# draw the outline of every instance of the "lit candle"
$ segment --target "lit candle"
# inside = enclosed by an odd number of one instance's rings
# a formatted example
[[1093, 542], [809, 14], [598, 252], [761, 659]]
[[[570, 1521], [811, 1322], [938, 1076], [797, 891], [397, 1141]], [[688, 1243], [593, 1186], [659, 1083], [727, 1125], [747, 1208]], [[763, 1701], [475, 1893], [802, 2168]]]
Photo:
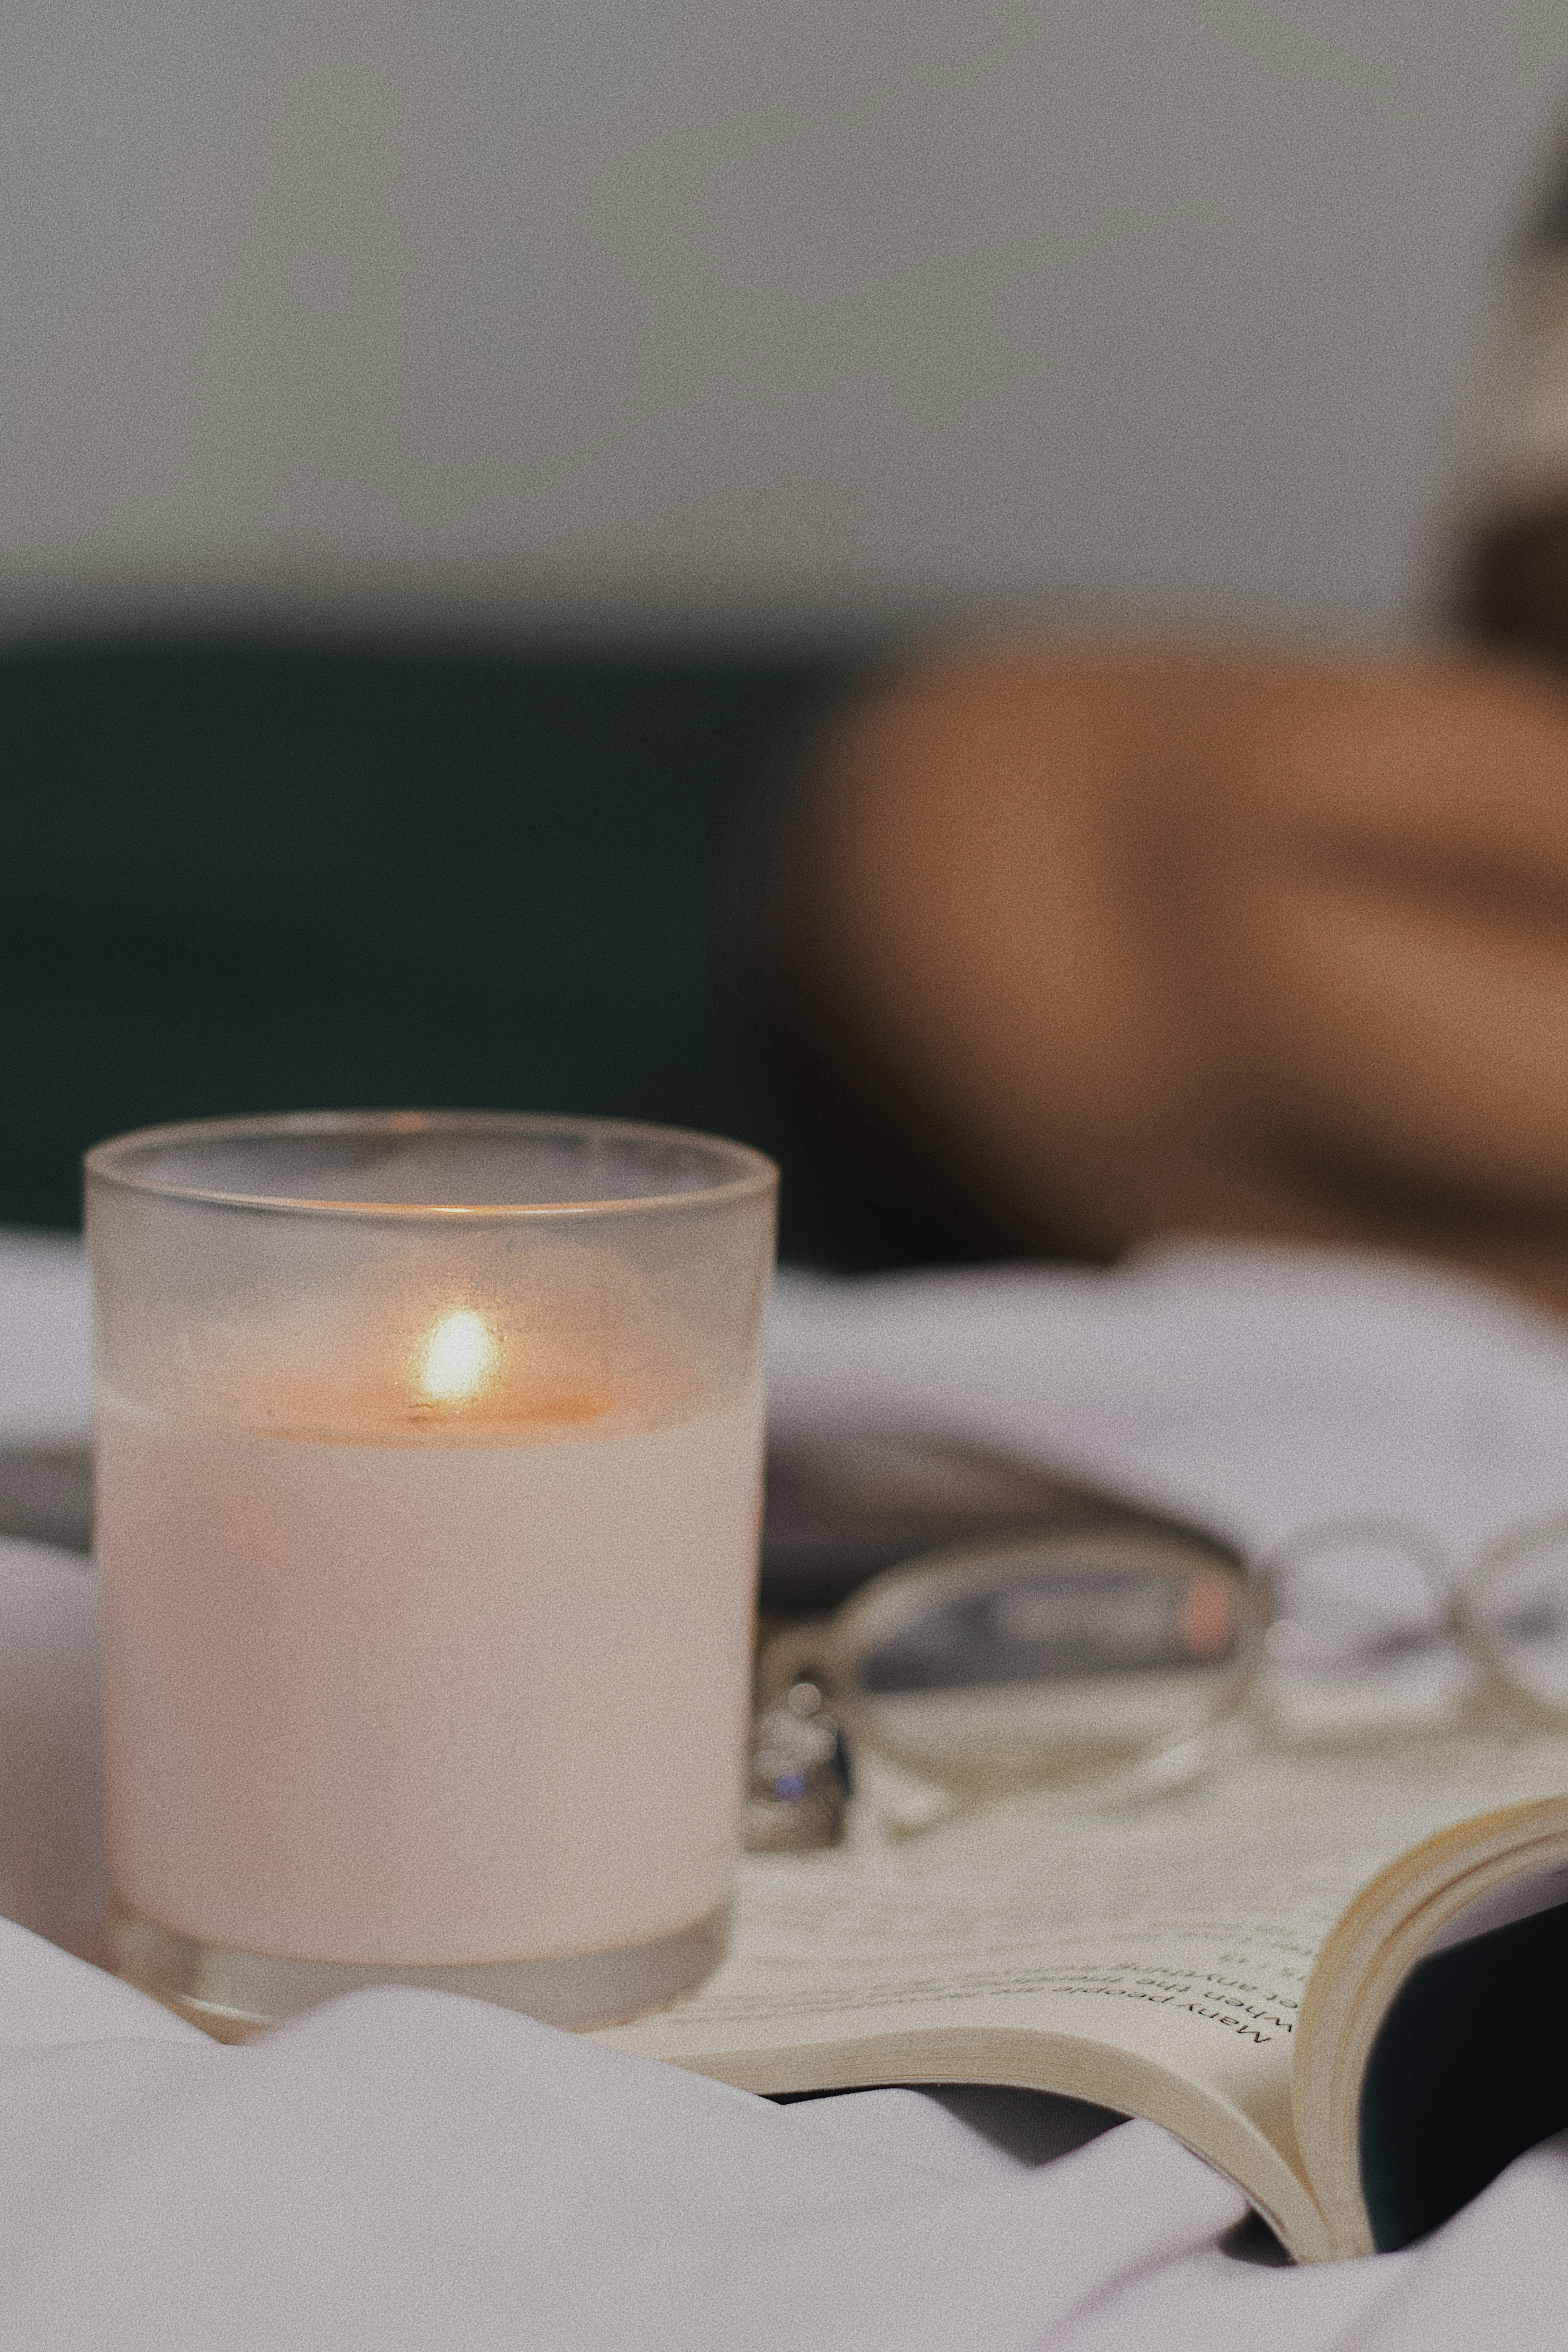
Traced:
[[759, 1484], [760, 1402], [753, 1350], [715, 1380], [700, 1342], [626, 1245], [549, 1242], [458, 1284], [467, 1235], [421, 1256], [396, 1224], [335, 1288], [312, 1281], [289, 1308], [174, 1318], [139, 1350], [109, 1341], [100, 1380], [98, 1436], [110, 1869], [121, 1914], [200, 1948], [364, 1969], [479, 1969], [655, 1946], [722, 1916], [733, 1864], [748, 1699]]

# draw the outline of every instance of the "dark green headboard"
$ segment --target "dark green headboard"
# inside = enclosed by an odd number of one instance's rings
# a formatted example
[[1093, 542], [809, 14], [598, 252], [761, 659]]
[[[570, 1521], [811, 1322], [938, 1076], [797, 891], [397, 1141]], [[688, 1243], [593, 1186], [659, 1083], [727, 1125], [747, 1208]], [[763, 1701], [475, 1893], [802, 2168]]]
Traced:
[[750, 1064], [728, 975], [736, 849], [754, 805], [848, 672], [831, 659], [128, 644], [55, 646], [0, 657], [5, 851], [0, 856], [0, 1223], [74, 1223], [81, 1149], [107, 1132], [165, 1118], [246, 1110], [401, 1104], [592, 1111], [720, 1129], [781, 1151], [786, 1161], [786, 1247], [832, 1263], [898, 1257], [785, 1128]]

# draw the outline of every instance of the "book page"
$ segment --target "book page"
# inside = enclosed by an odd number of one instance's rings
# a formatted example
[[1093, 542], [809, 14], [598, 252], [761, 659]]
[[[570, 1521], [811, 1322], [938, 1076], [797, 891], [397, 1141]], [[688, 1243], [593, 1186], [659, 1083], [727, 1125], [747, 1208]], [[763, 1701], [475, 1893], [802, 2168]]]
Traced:
[[[1019, 1803], [895, 1844], [866, 1830], [849, 1846], [816, 1856], [750, 1858], [741, 1867], [732, 1955], [707, 1986], [676, 2009], [601, 2038], [763, 2090], [824, 2088], [875, 2080], [1009, 2079], [1064, 2090], [1168, 2122], [1263, 2201], [1242, 2142], [1261, 2136], [1284, 2167], [1299, 2171], [1289, 2108], [1292, 2041], [1306, 1979], [1323, 1940], [1352, 1895], [1393, 1857], [1447, 1822], [1568, 1783], [1568, 1748], [1457, 1743], [1363, 1757], [1246, 1756], [1190, 1791], [1142, 1805], [1076, 1811]], [[1202, 2125], [1171, 2084], [1202, 2091], [1210, 2119]], [[1215, 2115], [1229, 2118], [1219, 2146]]]

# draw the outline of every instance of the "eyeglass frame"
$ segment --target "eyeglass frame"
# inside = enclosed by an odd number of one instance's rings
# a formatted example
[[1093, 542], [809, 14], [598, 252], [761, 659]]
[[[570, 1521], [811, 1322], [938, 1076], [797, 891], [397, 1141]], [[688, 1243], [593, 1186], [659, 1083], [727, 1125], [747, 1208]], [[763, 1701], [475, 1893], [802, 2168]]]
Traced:
[[[1417, 1566], [1440, 1606], [1425, 1648], [1456, 1647], [1476, 1670], [1476, 1679], [1439, 1719], [1425, 1726], [1338, 1736], [1336, 1745], [1415, 1745], [1431, 1737], [1568, 1733], [1568, 1705], [1544, 1699], [1512, 1672], [1476, 1611], [1489, 1578], [1555, 1537], [1568, 1546], [1568, 1512], [1552, 1512], [1508, 1526], [1456, 1574], [1447, 1550], [1432, 1532], [1409, 1518], [1352, 1514], [1310, 1523], [1250, 1560], [1193, 1530], [1151, 1529], [1142, 1538], [1187, 1575], [1204, 1564], [1229, 1577], [1237, 1605], [1237, 1641], [1225, 1673], [1186, 1726], [1125, 1768], [1051, 1793], [1096, 1802], [1139, 1801], [1202, 1777], [1222, 1762], [1217, 1736], [1227, 1727], [1246, 1727], [1256, 1748], [1323, 1744], [1293, 1740], [1270, 1725], [1266, 1700], [1269, 1635], [1290, 1618], [1279, 1597], [1284, 1574], [1329, 1547], [1375, 1544], [1398, 1549]], [[995, 1585], [998, 1564], [1009, 1551], [1038, 1558], [1042, 1549], [1137, 1541], [1135, 1529], [1047, 1528], [946, 1547], [880, 1571], [826, 1616], [783, 1627], [760, 1651], [757, 1674], [760, 1721], [774, 1719], [805, 1689], [813, 1698], [796, 1716], [812, 1718], [820, 1756], [829, 1757], [840, 1794], [825, 1803], [821, 1780], [805, 1788], [836, 1835], [850, 1776], [840, 1724], [873, 1752], [944, 1789], [966, 1813], [980, 1803], [1046, 1783], [940, 1772], [873, 1720], [847, 1670], [873, 1646], [866, 1637], [893, 1592], [918, 1584], [932, 1594]]]

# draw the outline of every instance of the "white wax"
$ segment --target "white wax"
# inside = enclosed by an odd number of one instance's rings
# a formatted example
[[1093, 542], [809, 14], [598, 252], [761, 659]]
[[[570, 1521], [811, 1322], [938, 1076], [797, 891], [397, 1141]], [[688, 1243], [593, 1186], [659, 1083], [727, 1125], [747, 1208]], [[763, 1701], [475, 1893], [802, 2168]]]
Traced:
[[163, 1419], [100, 1389], [98, 1429], [110, 1878], [132, 1911], [203, 1940], [270, 1955], [355, 1962], [471, 1963], [609, 1949], [680, 1930], [722, 1903], [733, 1867], [747, 1718], [761, 1415], [757, 1398], [673, 1425], [594, 1435], [592, 1423], [523, 1443], [344, 1442]]

